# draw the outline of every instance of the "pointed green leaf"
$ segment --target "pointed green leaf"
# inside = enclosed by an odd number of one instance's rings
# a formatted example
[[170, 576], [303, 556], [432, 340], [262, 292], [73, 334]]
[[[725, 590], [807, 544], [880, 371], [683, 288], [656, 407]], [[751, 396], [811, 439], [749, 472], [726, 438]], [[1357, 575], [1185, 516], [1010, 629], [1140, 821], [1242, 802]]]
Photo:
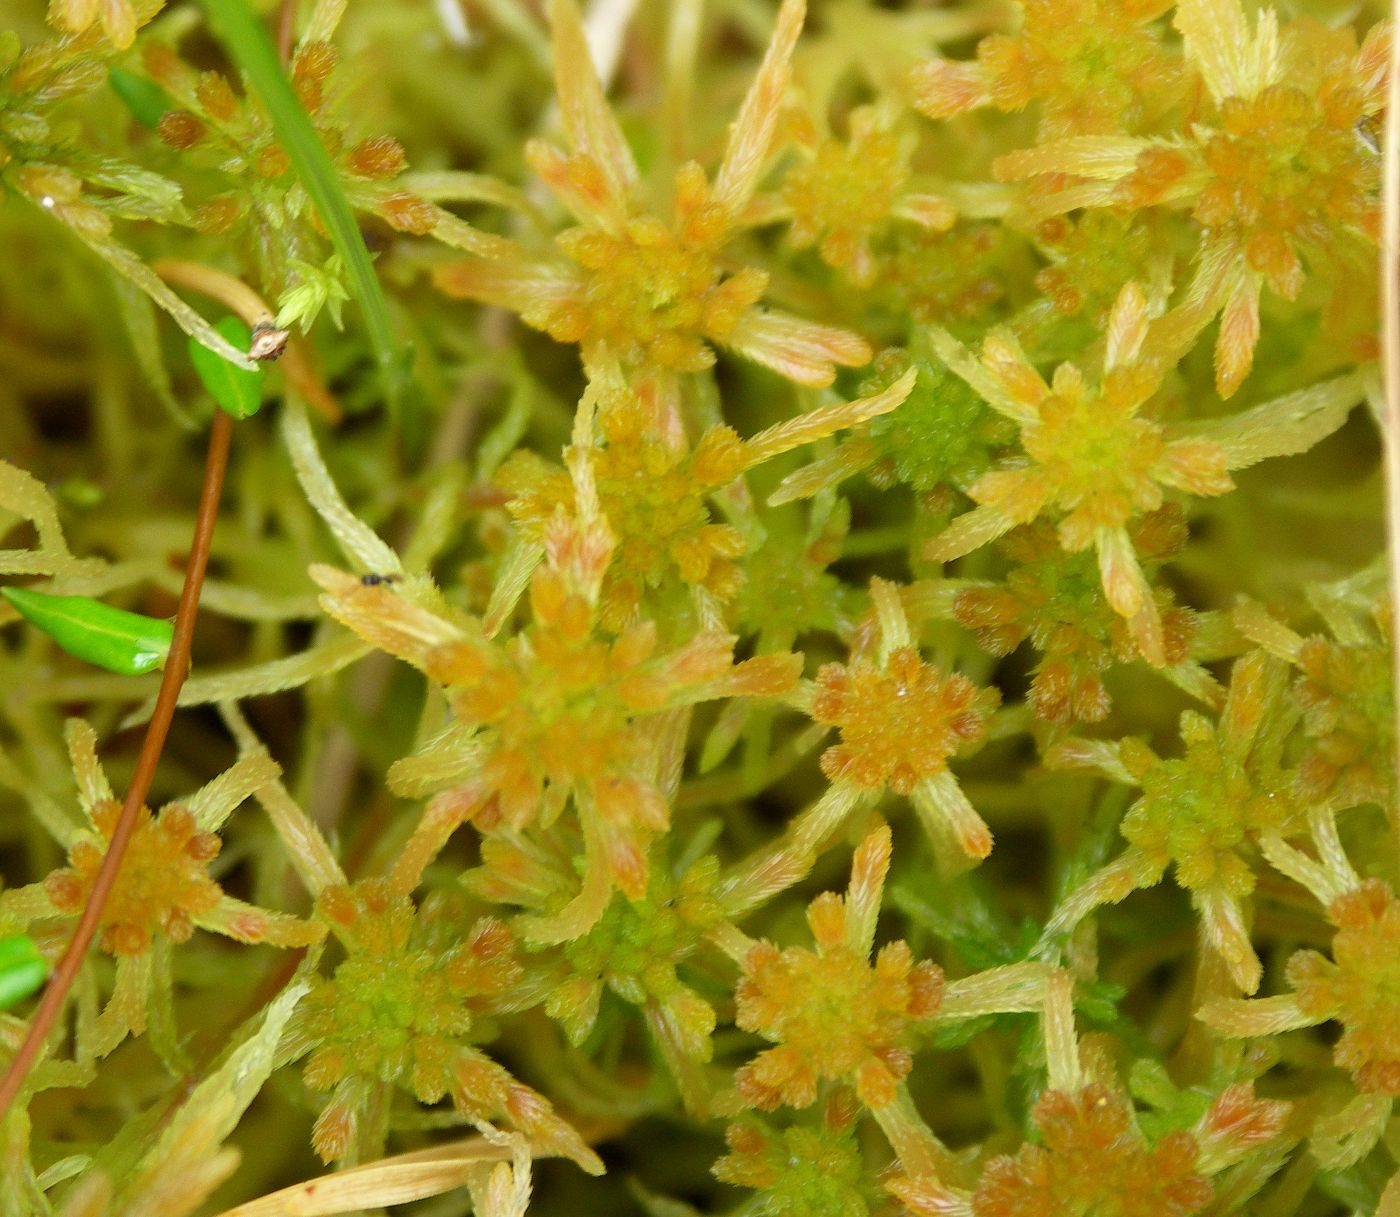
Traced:
[[154, 130], [165, 113], [180, 108], [169, 93], [151, 79], [118, 67], [112, 67], [108, 74], [108, 84], [136, 119], [145, 126]]
[[27, 621], [51, 637], [65, 650], [83, 660], [122, 674], [142, 674], [163, 666], [172, 641], [173, 629], [171, 623], [113, 607], [89, 597], [53, 595], [27, 589], [4, 587], [0, 592]]
[[33, 940], [22, 934], [0, 938], [0, 1011], [29, 996], [41, 987], [47, 976], [48, 968]]
[[[191, 360], [201, 381], [220, 407], [236, 418], [243, 419], [255, 414], [261, 406], [262, 372], [260, 368], [250, 371], [230, 363], [191, 338], [188, 343]], [[240, 351], [247, 351], [251, 343], [251, 332], [241, 320], [230, 316], [218, 322], [213, 328]]]

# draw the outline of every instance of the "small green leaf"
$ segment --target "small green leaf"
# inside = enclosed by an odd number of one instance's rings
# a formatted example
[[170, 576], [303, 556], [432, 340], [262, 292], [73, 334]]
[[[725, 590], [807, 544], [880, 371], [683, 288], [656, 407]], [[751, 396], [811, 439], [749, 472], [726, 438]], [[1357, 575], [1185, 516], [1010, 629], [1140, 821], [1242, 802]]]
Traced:
[[0, 938], [0, 1011], [29, 996], [40, 988], [47, 977], [48, 967], [33, 940], [23, 935]]
[[142, 674], [163, 666], [173, 638], [172, 623], [113, 607], [89, 597], [53, 595], [27, 589], [4, 587], [0, 592], [27, 621], [51, 637], [65, 650], [83, 660], [122, 674]]
[[146, 127], [154, 130], [165, 113], [179, 108], [174, 99], [159, 85], [148, 78], [118, 67], [109, 69], [108, 80], [109, 86], [137, 120]]
[[75, 476], [67, 479], [58, 487], [58, 493], [68, 504], [81, 509], [87, 510], [100, 506], [105, 500], [105, 491], [97, 484], [85, 478]]
[[[220, 407], [236, 418], [243, 419], [255, 414], [261, 406], [262, 373], [260, 368], [250, 371], [230, 363], [191, 338], [188, 343], [191, 361], [201, 381]], [[247, 351], [251, 343], [251, 335], [247, 326], [236, 317], [227, 317], [214, 325], [215, 331], [240, 350]]]
[[324, 307], [337, 330], [343, 329], [341, 305], [351, 297], [342, 281], [343, 271], [340, 254], [332, 254], [323, 267], [297, 259], [291, 259], [291, 267], [295, 272], [296, 282], [280, 296], [275, 323], [278, 328], [287, 329], [297, 324], [303, 331], [309, 330]]

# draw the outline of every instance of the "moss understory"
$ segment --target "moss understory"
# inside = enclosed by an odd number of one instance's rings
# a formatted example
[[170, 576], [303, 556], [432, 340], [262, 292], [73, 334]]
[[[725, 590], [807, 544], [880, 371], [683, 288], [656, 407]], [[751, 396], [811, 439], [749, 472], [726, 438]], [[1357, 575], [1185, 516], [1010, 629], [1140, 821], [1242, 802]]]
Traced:
[[[0, 1217], [167, 1217], [396, 1211], [426, 1217], [1227, 1217], [1400, 1216], [1400, 824], [1383, 497], [1377, 253], [1390, 28], [1376, 1], [919, 0], [0, 0], [0, 586], [0, 765], [0, 936], [54, 966], [90, 908], [95, 936], [52, 1026], [15, 963], [0, 1058], [17, 1096], [0, 1118]], [[221, 408], [236, 417], [186, 681], [148, 796], [120, 812], [154, 706]], [[138, 647], [108, 605], [154, 621]], [[126, 848], [109, 894], [98, 872], [114, 838]]]

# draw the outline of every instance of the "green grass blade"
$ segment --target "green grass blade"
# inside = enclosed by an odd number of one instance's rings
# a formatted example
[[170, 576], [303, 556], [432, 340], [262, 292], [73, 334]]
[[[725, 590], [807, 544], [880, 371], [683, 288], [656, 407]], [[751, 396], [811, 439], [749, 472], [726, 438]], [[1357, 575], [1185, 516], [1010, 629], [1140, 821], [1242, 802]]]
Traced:
[[201, 0], [201, 5], [228, 52], [262, 102], [302, 184], [319, 213], [346, 270], [350, 286], [360, 304], [388, 402], [406, 431], [416, 431], [416, 421], [403, 417], [414, 397], [407, 391], [408, 354], [393, 332], [385, 299], [349, 203], [339, 185], [334, 166], [288, 80], [266, 29], [245, 0]]
[[38, 990], [46, 979], [48, 968], [35, 943], [25, 935], [0, 938], [0, 1011], [5, 1009]]
[[178, 109], [178, 105], [160, 85], [145, 77], [118, 67], [111, 67], [108, 74], [108, 85], [136, 119], [149, 129], [154, 130], [165, 113]]

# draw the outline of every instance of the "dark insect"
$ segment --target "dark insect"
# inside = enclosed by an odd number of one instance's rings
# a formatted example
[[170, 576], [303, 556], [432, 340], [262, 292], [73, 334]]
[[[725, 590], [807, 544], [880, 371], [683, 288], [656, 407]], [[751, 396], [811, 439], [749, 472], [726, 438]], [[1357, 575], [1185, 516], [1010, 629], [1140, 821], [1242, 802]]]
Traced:
[[383, 575], [375, 573], [370, 573], [361, 576], [360, 582], [363, 586], [371, 587], [395, 583], [399, 581], [400, 576], [391, 574], [387, 575]]

